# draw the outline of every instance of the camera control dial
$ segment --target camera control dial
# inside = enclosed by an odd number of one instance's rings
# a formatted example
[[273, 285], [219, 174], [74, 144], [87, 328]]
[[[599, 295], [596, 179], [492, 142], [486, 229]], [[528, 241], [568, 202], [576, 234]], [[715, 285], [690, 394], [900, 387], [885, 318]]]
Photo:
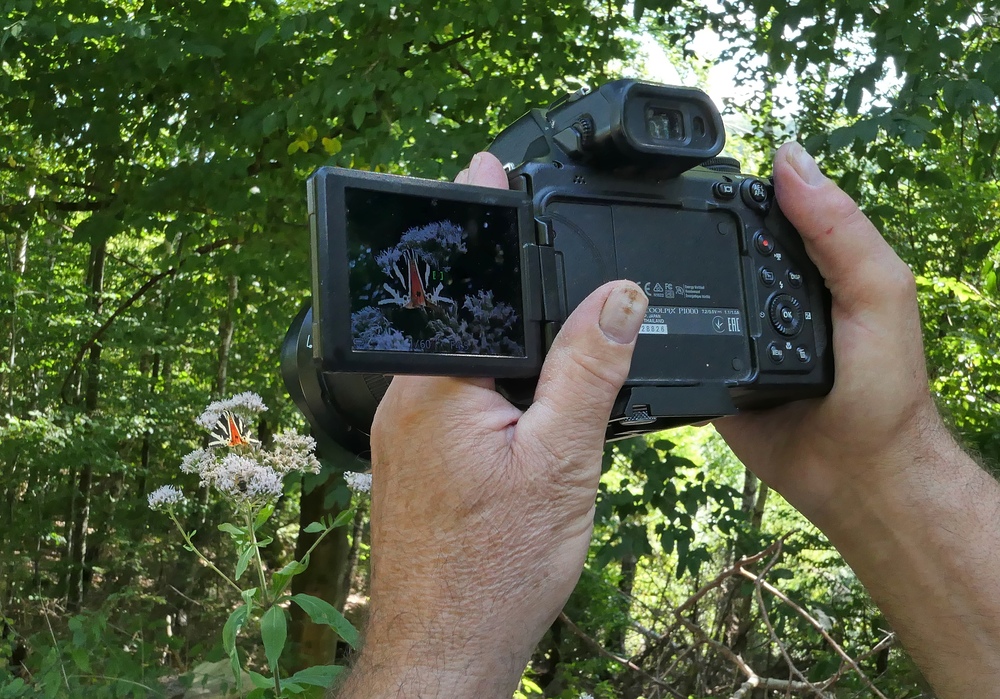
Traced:
[[713, 171], [723, 173], [730, 173], [739, 174], [741, 171], [741, 163], [738, 159], [723, 156], [719, 156], [704, 161], [701, 166]]
[[794, 297], [788, 294], [777, 294], [771, 298], [769, 306], [769, 317], [774, 328], [782, 335], [790, 338], [800, 332], [803, 322], [803, 313], [801, 309], [801, 303]]

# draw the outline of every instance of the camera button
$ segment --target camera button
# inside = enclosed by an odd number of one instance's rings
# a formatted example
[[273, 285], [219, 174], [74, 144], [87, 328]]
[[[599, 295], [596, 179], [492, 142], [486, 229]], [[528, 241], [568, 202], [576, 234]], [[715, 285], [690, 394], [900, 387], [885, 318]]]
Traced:
[[744, 180], [740, 188], [743, 200], [750, 208], [760, 211], [764, 211], [769, 207], [771, 199], [771, 188], [760, 179], [752, 178]]
[[808, 348], [804, 345], [800, 345], [796, 347], [795, 351], [797, 359], [802, 363], [808, 363], [812, 358], [811, 354]]
[[736, 195], [736, 185], [731, 182], [716, 182], [713, 187], [713, 192], [716, 198], [724, 200], [732, 200]]
[[787, 337], [795, 336], [801, 329], [803, 321], [803, 315], [800, 302], [792, 296], [785, 294], [778, 294], [773, 297], [770, 303], [770, 310], [769, 315], [772, 326], [781, 334]]
[[776, 280], [776, 276], [773, 271], [768, 268], [764, 267], [760, 269], [759, 274], [761, 281], [764, 285], [769, 287], [774, 285]]
[[767, 353], [772, 363], [777, 364], [783, 363], [785, 356], [785, 349], [776, 343], [772, 342], [767, 346]]
[[775, 246], [774, 238], [765, 230], [759, 230], [754, 237], [754, 245], [758, 252], [763, 255], [769, 256], [774, 252]]
[[800, 288], [803, 284], [803, 278], [801, 274], [793, 270], [788, 270], [786, 274], [788, 281], [790, 286], [794, 288]]

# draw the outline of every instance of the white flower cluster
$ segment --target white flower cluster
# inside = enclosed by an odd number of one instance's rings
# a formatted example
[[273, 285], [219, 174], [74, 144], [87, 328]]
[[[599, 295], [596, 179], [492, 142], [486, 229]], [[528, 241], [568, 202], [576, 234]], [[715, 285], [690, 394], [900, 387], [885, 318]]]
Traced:
[[185, 498], [181, 491], [172, 486], [161, 486], [148, 495], [148, 500], [150, 508], [156, 510], [168, 510], [184, 502]]
[[249, 420], [255, 415], [267, 411], [267, 407], [260, 396], [253, 392], [244, 392], [225, 400], [212, 402], [196, 420], [197, 424], [209, 430], [214, 427], [224, 412], [231, 412]]
[[320, 463], [314, 454], [316, 443], [312, 436], [298, 434], [293, 432], [284, 432], [276, 435], [271, 451], [263, 453], [264, 463], [279, 473], [286, 474], [295, 471], [313, 473], [320, 473]]
[[[212, 446], [195, 450], [184, 457], [180, 466], [182, 473], [199, 474], [201, 485], [214, 487], [235, 503], [259, 507], [279, 497], [282, 493], [284, 476], [292, 472], [319, 473], [320, 464], [314, 453], [315, 441], [312, 437], [286, 432], [275, 436], [273, 447], [268, 451], [257, 442], [235, 448]], [[197, 419], [197, 423], [206, 429], [212, 429], [225, 411], [247, 418], [267, 410], [260, 396], [251, 392], [245, 392], [226, 400], [213, 402]], [[155, 508], [152, 496], [171, 487], [167, 486], [150, 495], [150, 506]], [[182, 500], [179, 490], [173, 489]]]
[[370, 473], [361, 473], [345, 471], [344, 476], [345, 481], [349, 488], [357, 492], [371, 492], [372, 476]]

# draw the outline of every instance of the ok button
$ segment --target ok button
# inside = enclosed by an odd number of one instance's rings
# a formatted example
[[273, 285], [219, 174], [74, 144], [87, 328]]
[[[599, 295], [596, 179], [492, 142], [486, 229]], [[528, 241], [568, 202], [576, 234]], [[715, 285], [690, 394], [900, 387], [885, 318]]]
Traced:
[[800, 302], [795, 298], [787, 294], [776, 294], [770, 301], [769, 316], [773, 327], [781, 334], [787, 337], [795, 336], [801, 330], [803, 319]]

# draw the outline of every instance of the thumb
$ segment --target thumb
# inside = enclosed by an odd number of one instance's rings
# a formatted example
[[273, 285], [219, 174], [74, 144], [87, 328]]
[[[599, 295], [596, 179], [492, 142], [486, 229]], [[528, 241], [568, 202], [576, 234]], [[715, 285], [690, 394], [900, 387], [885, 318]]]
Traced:
[[798, 143], [787, 143], [780, 148], [775, 157], [775, 184], [778, 201], [782, 211], [802, 237], [809, 255], [826, 281], [836, 303], [848, 310], [876, 306], [897, 300], [895, 291], [912, 285], [912, 276], [907, 266], [898, 257], [853, 200], [831, 180], [824, 176], [810, 154]]
[[560, 465], [572, 467], [575, 459], [601, 453], [610, 412], [614, 401], [628, 375], [636, 340], [648, 302], [642, 290], [632, 282], [620, 281], [606, 284], [594, 291], [575, 309], [559, 332], [545, 359], [532, 405], [517, 424], [518, 438], [522, 431], [558, 457]]

